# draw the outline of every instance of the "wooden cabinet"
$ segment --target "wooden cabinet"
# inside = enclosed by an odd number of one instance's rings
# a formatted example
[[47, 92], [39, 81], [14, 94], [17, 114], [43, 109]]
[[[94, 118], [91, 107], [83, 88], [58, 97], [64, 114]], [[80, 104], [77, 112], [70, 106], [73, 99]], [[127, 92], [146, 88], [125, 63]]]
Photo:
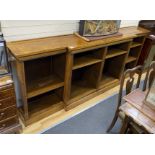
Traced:
[[20, 128], [19, 122], [17, 114], [17, 110], [16, 103], [15, 95], [13, 82], [10, 76], [9, 75], [5, 75], [7, 76], [0, 77], [0, 133], [18, 133]]
[[12, 62], [12, 66], [16, 71], [15, 75], [18, 80], [18, 84], [21, 95], [20, 102], [21, 100], [21, 105], [19, 109], [21, 116], [26, 125], [30, 124], [63, 109], [68, 110], [97, 95], [119, 84], [119, 80], [125, 68], [130, 68], [136, 66], [145, 37], [149, 31], [141, 28], [133, 27], [119, 29], [123, 36], [108, 38], [100, 40], [88, 42], [81, 39], [74, 35], [52, 37], [7, 43], [7, 45], [10, 55], [15, 58]]

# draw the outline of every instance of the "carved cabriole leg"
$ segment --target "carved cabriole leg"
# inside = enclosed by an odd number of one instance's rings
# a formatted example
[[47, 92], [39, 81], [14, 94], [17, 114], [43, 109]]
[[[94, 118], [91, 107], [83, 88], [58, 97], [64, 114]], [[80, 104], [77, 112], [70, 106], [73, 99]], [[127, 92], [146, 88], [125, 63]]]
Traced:
[[114, 117], [111, 124], [110, 125], [107, 130], [108, 133], [114, 126], [119, 116], [119, 108], [121, 104], [122, 96], [123, 87], [125, 78], [125, 74], [123, 74], [120, 81], [120, 87], [118, 99], [117, 105], [118, 103]]
[[127, 81], [126, 82], [126, 88], [125, 86], [126, 95], [130, 93], [132, 89], [134, 82], [135, 78], [134, 76], [137, 72], [138, 76], [138, 80], [136, 86], [137, 89], [139, 87], [142, 71], [142, 66], [138, 66], [132, 69], [129, 69], [126, 71], [124, 73], [121, 77], [120, 86], [118, 99], [116, 111], [113, 119], [112, 122], [107, 130], [108, 133], [114, 126], [119, 116], [119, 108], [121, 105], [122, 98], [123, 94], [122, 96], [123, 91], [123, 87], [125, 84], [125, 78], [128, 77]]
[[125, 134], [127, 131], [130, 123], [130, 119], [126, 114], [125, 117], [123, 121], [122, 126], [120, 132], [120, 134]]

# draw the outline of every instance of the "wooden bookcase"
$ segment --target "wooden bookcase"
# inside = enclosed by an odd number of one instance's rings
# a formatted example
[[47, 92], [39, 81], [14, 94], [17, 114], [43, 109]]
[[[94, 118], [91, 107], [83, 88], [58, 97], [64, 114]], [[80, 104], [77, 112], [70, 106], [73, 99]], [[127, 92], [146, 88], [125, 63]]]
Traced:
[[134, 37], [132, 42], [131, 45], [128, 57], [126, 61], [126, 65], [125, 68], [128, 69], [132, 68], [136, 66], [141, 52], [145, 39], [145, 36], [141, 35], [143, 36]]
[[148, 31], [144, 29], [133, 27], [120, 30], [123, 35], [122, 36], [89, 42], [83, 40], [74, 35], [63, 36], [38, 39], [7, 43], [8, 49], [11, 57], [14, 57], [14, 61], [12, 61], [12, 67], [15, 71], [14, 76], [18, 81], [16, 85], [17, 89], [20, 90], [20, 94], [18, 98], [18, 102], [21, 102], [19, 109], [20, 114], [26, 126], [43, 118], [63, 109], [68, 110], [101, 93], [119, 84], [119, 80], [124, 70], [136, 66], [145, 38], [148, 33]]

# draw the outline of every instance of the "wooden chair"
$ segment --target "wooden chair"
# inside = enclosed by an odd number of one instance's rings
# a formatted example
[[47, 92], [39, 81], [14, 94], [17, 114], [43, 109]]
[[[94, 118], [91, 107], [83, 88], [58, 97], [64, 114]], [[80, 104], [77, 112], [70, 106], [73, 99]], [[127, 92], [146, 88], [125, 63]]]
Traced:
[[[113, 128], [115, 124], [118, 119], [119, 115], [123, 120], [124, 117], [122, 113], [122, 112], [119, 111], [119, 107], [120, 107], [122, 103], [123, 91], [124, 85], [125, 87], [125, 93], [126, 95], [130, 93], [132, 90], [134, 85], [134, 81], [136, 82], [136, 89], [139, 88], [141, 79], [142, 71], [143, 71], [143, 67], [142, 66], [139, 66], [135, 67], [136, 68], [126, 70], [122, 76], [120, 82], [120, 87], [118, 99], [116, 111], [113, 119], [110, 125], [107, 130], [108, 133], [112, 128]], [[137, 74], [138, 78], [135, 79], [135, 75]], [[126, 84], [125, 86], [125, 79], [127, 79]], [[136, 81], [135, 81], [136, 79], [138, 80]]]
[[[131, 116], [131, 118], [127, 116], [126, 116], [123, 121], [123, 123], [122, 127], [120, 131], [120, 133], [126, 133], [127, 130], [130, 129], [133, 131], [134, 128], [132, 127], [134, 127], [140, 131], [140, 132], [137, 133], [153, 133], [151, 132], [150, 131], [146, 129], [146, 127], [149, 123], [149, 126], [153, 126], [153, 120], [152, 122], [148, 119], [143, 116], [144, 122], [147, 122], [147, 125], [145, 126], [139, 123], [139, 125], [136, 123], [135, 122], [136, 118], [133, 119]], [[143, 86], [143, 90], [142, 88], [143, 91], [148, 91], [150, 88], [155, 77], [155, 61], [152, 61], [152, 62], [148, 68], [147, 69], [145, 78]], [[132, 112], [134, 111], [134, 113], [136, 113], [133, 107]], [[139, 115], [140, 118], [140, 115], [144, 115], [139, 113], [138, 115]], [[126, 109], [127, 111], [131, 108], [127, 109], [129, 108]], [[132, 113], [130, 112], [129, 112], [130, 114]], [[135, 133], [138, 131], [134, 132]]]
[[143, 87], [143, 91], [145, 91], [150, 88], [154, 78], [155, 78], [155, 61], [152, 61], [152, 62], [148, 68], [147, 69], [146, 77], [145, 78]]

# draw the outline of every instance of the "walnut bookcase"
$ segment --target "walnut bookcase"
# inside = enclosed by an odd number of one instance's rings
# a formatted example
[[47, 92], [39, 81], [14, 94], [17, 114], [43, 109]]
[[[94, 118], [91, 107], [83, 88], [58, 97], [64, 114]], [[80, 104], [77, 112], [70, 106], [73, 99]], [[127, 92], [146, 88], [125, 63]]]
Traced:
[[26, 126], [43, 118], [63, 109], [68, 110], [97, 95], [119, 84], [119, 80], [124, 70], [136, 66], [145, 38], [148, 33], [147, 30], [135, 27], [121, 28], [120, 31], [123, 35], [118, 37], [109, 38], [97, 41], [87, 42], [74, 35], [52, 37], [22, 41], [11, 42], [7, 43], [7, 46], [11, 57], [15, 57], [12, 63], [12, 68], [14, 73], [14, 77], [17, 79], [16, 88], [21, 91], [17, 101], [21, 103], [19, 109], [20, 114]]

